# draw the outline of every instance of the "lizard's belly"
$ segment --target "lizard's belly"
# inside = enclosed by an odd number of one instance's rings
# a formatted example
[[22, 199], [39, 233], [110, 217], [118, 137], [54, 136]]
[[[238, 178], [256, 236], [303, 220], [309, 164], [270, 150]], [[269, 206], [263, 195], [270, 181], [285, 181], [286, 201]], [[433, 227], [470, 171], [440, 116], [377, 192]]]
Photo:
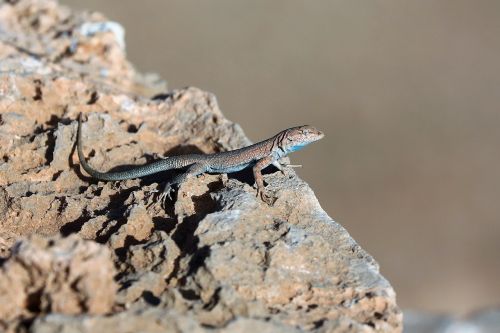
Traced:
[[246, 168], [254, 165], [256, 163], [245, 163], [245, 164], [226, 166], [211, 166], [207, 171], [210, 173], [231, 173], [240, 171]]

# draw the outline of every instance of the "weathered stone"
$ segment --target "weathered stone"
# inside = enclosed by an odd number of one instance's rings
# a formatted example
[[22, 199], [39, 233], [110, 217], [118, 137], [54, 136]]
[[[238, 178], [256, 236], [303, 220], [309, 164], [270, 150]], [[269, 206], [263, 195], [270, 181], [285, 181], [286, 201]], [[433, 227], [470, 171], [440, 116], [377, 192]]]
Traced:
[[164, 231], [156, 231], [147, 242], [128, 246], [122, 260], [116, 260], [121, 262], [121, 267], [122, 277], [119, 282], [123, 287], [119, 294], [119, 303], [129, 305], [143, 296], [147, 297], [149, 295], [156, 299], [168, 287], [167, 279], [174, 273], [176, 262], [180, 254], [180, 250], [172, 239]]
[[148, 215], [147, 210], [142, 206], [132, 205], [125, 214], [127, 222], [120, 227], [111, 237], [109, 241], [109, 244], [112, 249], [119, 249], [144, 240], [148, 239], [154, 227], [151, 217]]
[[[308, 330], [322, 332], [400, 332], [402, 318], [392, 286], [380, 275], [376, 261], [355, 243], [343, 227], [331, 219], [321, 208], [311, 189], [288, 167], [283, 174], [270, 168], [264, 177], [274, 202], [271, 206], [257, 198], [251, 171], [244, 171], [234, 175], [202, 175], [182, 183], [173, 201], [164, 206], [158, 201], [156, 192], [175, 171], [149, 177], [118, 182], [94, 182], [81, 170], [74, 148], [78, 114], [83, 112], [85, 120], [82, 129], [84, 152], [91, 166], [103, 171], [146, 163], [161, 156], [189, 153], [210, 153], [239, 148], [250, 143], [239, 126], [223, 117], [214, 95], [195, 88], [189, 88], [165, 92], [164, 83], [156, 78], [140, 76], [126, 60], [122, 27], [97, 13], [74, 13], [50, 0], [20, 0], [0, 5], [0, 90], [0, 256], [7, 259], [1, 264], [0, 288], [7, 303], [2, 309], [5, 330], [27, 329], [32, 332], [155, 331], [201, 332], [218, 330], [224, 332], [291, 332]], [[62, 235], [70, 238], [53, 238], [54, 246], [35, 236], [12, 247], [15, 242], [32, 234]], [[60, 264], [54, 251], [59, 248], [68, 253], [67, 260]]]
[[114, 279], [115, 271], [111, 258], [109, 250], [105, 247], [90, 241], [84, 241], [75, 235], [62, 239], [57, 237], [45, 238], [34, 235], [28, 239], [18, 242], [14, 247], [10, 256], [0, 267], [0, 325], [4, 325], [14, 320], [28, 319], [41, 314], [54, 312], [54, 313], [77, 314], [81, 313], [102, 314], [110, 311], [114, 303], [117, 288]]

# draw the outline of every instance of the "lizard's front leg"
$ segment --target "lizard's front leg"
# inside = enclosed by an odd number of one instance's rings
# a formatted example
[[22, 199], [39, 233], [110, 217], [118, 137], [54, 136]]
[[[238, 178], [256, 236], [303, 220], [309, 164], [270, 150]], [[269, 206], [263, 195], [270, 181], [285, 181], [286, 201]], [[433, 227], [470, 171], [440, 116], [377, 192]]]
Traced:
[[261, 170], [273, 163], [274, 159], [274, 157], [272, 156], [268, 156], [256, 162], [253, 168], [253, 173], [255, 180], [257, 188], [257, 196], [261, 196], [260, 197], [263, 201], [267, 203], [265, 196], [265, 189], [262, 175]]
[[159, 199], [163, 204], [166, 198], [172, 199], [171, 194], [174, 190], [174, 186], [178, 185], [188, 179], [196, 176], [206, 171], [206, 166], [202, 163], [195, 163], [191, 164], [185, 172], [176, 176], [171, 180], [166, 183], [163, 192], [160, 194]]

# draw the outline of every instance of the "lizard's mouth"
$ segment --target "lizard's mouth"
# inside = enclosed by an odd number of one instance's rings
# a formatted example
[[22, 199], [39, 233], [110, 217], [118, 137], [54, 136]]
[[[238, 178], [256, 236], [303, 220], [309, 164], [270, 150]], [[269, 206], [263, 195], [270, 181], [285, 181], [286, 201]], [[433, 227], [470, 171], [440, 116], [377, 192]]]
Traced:
[[324, 133], [318, 130], [317, 129], [316, 137], [315, 135], [314, 141], [317, 141], [321, 139], [325, 136]]

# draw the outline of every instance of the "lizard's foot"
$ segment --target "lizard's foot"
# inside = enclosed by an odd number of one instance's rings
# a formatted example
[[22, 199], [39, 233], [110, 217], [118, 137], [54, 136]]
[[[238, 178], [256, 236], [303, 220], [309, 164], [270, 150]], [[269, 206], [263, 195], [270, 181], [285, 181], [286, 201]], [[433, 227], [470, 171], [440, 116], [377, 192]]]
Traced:
[[160, 195], [159, 194], [158, 198], [163, 207], [165, 205], [167, 198], [170, 200], [172, 200], [172, 194], [174, 191], [174, 187], [173, 189], [172, 185], [167, 183], [164, 188], [164, 189]]
[[272, 197], [267, 195], [264, 189], [257, 189], [257, 195], [256, 195], [258, 198], [259, 196], [262, 201], [270, 206], [274, 203], [274, 201]]
[[301, 165], [297, 165], [276, 161], [272, 163], [284, 176], [285, 174], [285, 168], [289, 167], [292, 168], [300, 168], [303, 166]]

